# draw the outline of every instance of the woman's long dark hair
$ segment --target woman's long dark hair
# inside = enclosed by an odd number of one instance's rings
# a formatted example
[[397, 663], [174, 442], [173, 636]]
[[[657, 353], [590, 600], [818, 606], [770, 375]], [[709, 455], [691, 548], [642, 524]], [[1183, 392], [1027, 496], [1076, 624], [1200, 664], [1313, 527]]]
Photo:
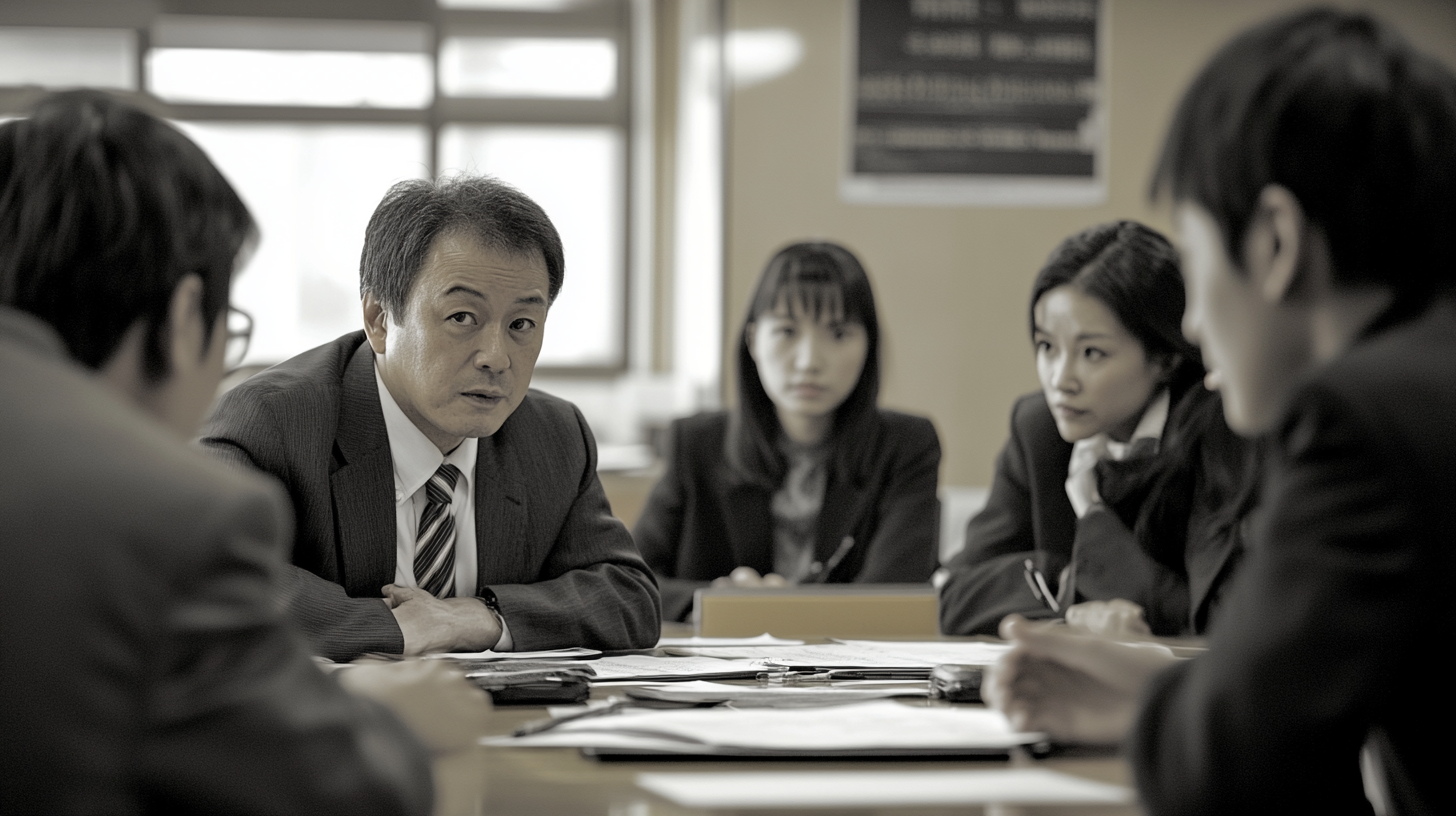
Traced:
[[759, 318], [783, 305], [808, 314], [818, 321], [824, 314], [862, 325], [867, 337], [867, 355], [857, 384], [835, 412], [829, 438], [832, 478], [855, 480], [880, 426], [876, 406], [880, 381], [880, 345], [877, 315], [872, 288], [865, 270], [854, 254], [840, 245], [827, 242], [803, 242], [783, 248], [770, 259], [751, 298], [739, 335], [737, 358], [738, 407], [730, 413], [724, 452], [729, 464], [744, 480], [776, 490], [784, 478], [787, 462], [775, 445], [782, 432], [773, 403], [763, 386], [749, 348], [748, 328]]
[[1171, 395], [1170, 414], [1155, 462], [1123, 507], [1112, 507], [1132, 529], [1142, 548], [1167, 566], [1184, 573], [1186, 546], [1199, 546], [1205, 542], [1187, 542], [1189, 516], [1199, 504], [1203, 509], [1214, 508], [1204, 529], [1207, 536], [1225, 535], [1250, 511], [1259, 481], [1255, 446], [1231, 432], [1223, 419], [1221, 399], [1199, 387], [1205, 373], [1199, 352], [1180, 332], [1185, 300], [1178, 254], [1164, 236], [1141, 223], [1127, 220], [1095, 225], [1063, 241], [1050, 257], [1032, 285], [1031, 310], [1048, 291], [1067, 284], [1103, 303], [1141, 344], [1148, 358], [1162, 358], [1167, 364], [1164, 382]]

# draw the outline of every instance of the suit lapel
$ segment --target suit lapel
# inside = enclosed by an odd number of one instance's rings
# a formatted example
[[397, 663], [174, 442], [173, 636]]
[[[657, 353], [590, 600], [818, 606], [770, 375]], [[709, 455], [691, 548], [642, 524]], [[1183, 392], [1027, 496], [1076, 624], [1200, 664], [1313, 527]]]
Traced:
[[753, 567], [761, 573], [772, 571], [772, 542], [771, 495], [762, 488], [743, 481], [731, 472], [720, 483], [725, 485], [720, 505], [725, 508], [725, 531], [735, 564]]
[[[856, 531], [868, 501], [868, 490], [832, 480], [826, 490], [818, 521], [815, 545], [815, 560], [827, 568], [829, 561], [840, 548], [845, 538]], [[867, 546], [869, 542], [856, 540], [841, 558], [840, 564], [856, 549]]]
[[342, 379], [338, 430], [335, 439], [337, 467], [331, 475], [331, 488], [336, 522], [338, 553], [342, 583], [350, 596], [377, 596], [381, 587], [394, 580], [396, 556], [396, 533], [392, 459], [374, 374], [372, 348], [365, 342], [356, 351], [347, 366]]
[[547, 553], [530, 553], [531, 542], [540, 536], [527, 536], [528, 498], [514, 459], [501, 449], [501, 437], [497, 436], [479, 438], [475, 476], [475, 505], [478, 588], [492, 584], [531, 583], [541, 579], [533, 565], [545, 563]]
[[[1209, 592], [1218, 581], [1225, 570], [1230, 568], [1229, 562], [1234, 553], [1240, 550], [1251, 520], [1246, 518], [1234, 523], [1231, 529], [1224, 530], [1209, 541], [1199, 542], [1199, 546], [1187, 555], [1186, 568], [1189, 580], [1189, 597], [1190, 621], [1199, 621], [1203, 607], [1208, 600]], [[1211, 525], [1205, 524], [1190, 525], [1190, 529], [1196, 529], [1201, 536], [1207, 536]], [[1189, 545], [1195, 544], [1190, 540]]]

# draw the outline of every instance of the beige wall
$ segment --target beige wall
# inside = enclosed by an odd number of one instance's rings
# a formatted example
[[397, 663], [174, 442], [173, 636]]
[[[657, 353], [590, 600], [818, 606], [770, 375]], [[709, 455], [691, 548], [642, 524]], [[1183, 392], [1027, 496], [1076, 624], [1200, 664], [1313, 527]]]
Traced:
[[[837, 240], [858, 252], [876, 282], [885, 341], [883, 405], [932, 416], [939, 430], [944, 453], [942, 484], [988, 485], [995, 456], [1004, 440], [1013, 397], [1037, 387], [1025, 328], [1026, 298], [1031, 279], [1046, 255], [1064, 236], [1100, 221], [1131, 216], [1167, 230], [1167, 216], [1146, 204], [1147, 179], [1162, 133], [1184, 85], [1218, 45], [1240, 29], [1271, 14], [1305, 4], [1267, 0], [1104, 0], [1111, 14], [1109, 195], [1104, 206], [1081, 208], [882, 207], [842, 204], [837, 195], [842, 146], [846, 26], [853, 5], [845, 0], [725, 0], [728, 29], [789, 28], [805, 43], [804, 60], [787, 76], [734, 92], [731, 99], [727, 153], [725, 373], [731, 378], [731, 357], [744, 304], [763, 264], [774, 250], [789, 241], [809, 237]], [[1340, 5], [1370, 7], [1403, 30], [1417, 45], [1456, 66], [1456, 3], [1449, 0], [1381, 0]]]

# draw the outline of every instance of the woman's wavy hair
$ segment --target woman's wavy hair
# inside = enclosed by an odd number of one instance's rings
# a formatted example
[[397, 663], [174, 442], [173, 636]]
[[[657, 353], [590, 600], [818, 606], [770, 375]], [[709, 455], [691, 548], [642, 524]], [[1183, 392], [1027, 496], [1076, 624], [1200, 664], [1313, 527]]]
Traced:
[[880, 347], [879, 328], [872, 287], [865, 268], [851, 251], [831, 242], [798, 242], [782, 249], [769, 260], [752, 296], [739, 335], [737, 355], [738, 407], [730, 413], [724, 453], [730, 466], [742, 479], [774, 490], [782, 483], [787, 465], [776, 444], [781, 432], [774, 404], [761, 383], [758, 370], [749, 350], [749, 331], [757, 319], [783, 306], [797, 313], [806, 313], [818, 320], [828, 316], [863, 325], [868, 341], [865, 363], [854, 389], [836, 410], [829, 439], [833, 477], [857, 482], [864, 468], [862, 459], [879, 430], [879, 417], [876, 407], [880, 382]]

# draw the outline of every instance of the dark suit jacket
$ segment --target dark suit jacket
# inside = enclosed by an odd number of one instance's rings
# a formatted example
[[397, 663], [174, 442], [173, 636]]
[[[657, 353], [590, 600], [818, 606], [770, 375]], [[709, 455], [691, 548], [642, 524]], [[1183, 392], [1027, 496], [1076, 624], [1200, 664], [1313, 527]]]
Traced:
[[1143, 803], [1151, 813], [1369, 813], [1356, 756], [1367, 737], [1381, 762], [1397, 814], [1456, 813], [1449, 745], [1456, 718], [1449, 671], [1438, 669], [1456, 626], [1451, 577], [1456, 569], [1456, 307], [1448, 302], [1418, 319], [1371, 335], [1305, 382], [1277, 427], [1265, 492], [1246, 562], [1211, 636], [1208, 653], [1154, 679], [1130, 745]]
[[[986, 507], [968, 522], [965, 548], [951, 560], [949, 577], [941, 592], [941, 630], [949, 635], [995, 634], [1002, 618], [1012, 613], [1040, 619], [1054, 614], [1032, 594], [1023, 565], [1029, 557], [1065, 602], [1125, 598], [1141, 605], [1155, 634], [1176, 635], [1202, 631], [1242, 550], [1240, 527], [1221, 527], [1218, 502], [1191, 495], [1183, 504], [1184, 514], [1172, 524], [1173, 541], [1165, 553], [1153, 553], [1133, 534], [1142, 503], [1152, 495], [1151, 456], [1098, 463], [1099, 490], [1104, 503], [1077, 520], [1064, 488], [1073, 445], [1061, 439], [1043, 394], [1035, 393], [1020, 398], [1013, 409], [1010, 438], [1000, 454]], [[1164, 438], [1193, 430], [1193, 422], [1222, 421], [1221, 413], [1194, 410], [1213, 397], [1195, 386], [1172, 406]], [[1057, 585], [1063, 569], [1074, 584], [1066, 589]], [[1199, 495], [1197, 484], [1178, 488]]]
[[[293, 500], [298, 530], [289, 587], [290, 610], [321, 654], [342, 660], [370, 651], [397, 653], [404, 649], [400, 629], [381, 598], [381, 588], [395, 579], [396, 532], [392, 459], [373, 369], [373, 354], [360, 330], [313, 349], [246, 381], [225, 395], [204, 428], [201, 441], [233, 461], [253, 466], [280, 479]], [[479, 593], [493, 591], [519, 651], [576, 646], [604, 649], [650, 648], [659, 637], [659, 601], [654, 581], [622, 524], [613, 516], [596, 473], [596, 450], [589, 428], [573, 404], [532, 390], [496, 434], [480, 439], [475, 476]]]
[[274, 594], [290, 520], [277, 487], [209, 460], [97, 385], [92, 374], [70, 363], [55, 332], [31, 317], [0, 307], [0, 451], [0, 548], [9, 584], [0, 636], [0, 813], [430, 813], [432, 780], [426, 754], [409, 732], [384, 709], [349, 695], [313, 664], [301, 637], [288, 627]]
[[[664, 617], [685, 620], [691, 609], [694, 591], [739, 566], [749, 566], [762, 573], [772, 572], [773, 548], [772, 491], [748, 482], [729, 467], [723, 455], [728, 415], [718, 411], [673, 422], [666, 472], [653, 491], [632, 533], [662, 587]], [[940, 449], [936, 430], [926, 418], [880, 410], [880, 431], [875, 438], [858, 442], [872, 447], [870, 471], [855, 482], [832, 473], [824, 496], [815, 542], [815, 560], [826, 563], [846, 536], [853, 536], [855, 544], [826, 578], [827, 582], [927, 582], [937, 565], [938, 513], [937, 485]]]

